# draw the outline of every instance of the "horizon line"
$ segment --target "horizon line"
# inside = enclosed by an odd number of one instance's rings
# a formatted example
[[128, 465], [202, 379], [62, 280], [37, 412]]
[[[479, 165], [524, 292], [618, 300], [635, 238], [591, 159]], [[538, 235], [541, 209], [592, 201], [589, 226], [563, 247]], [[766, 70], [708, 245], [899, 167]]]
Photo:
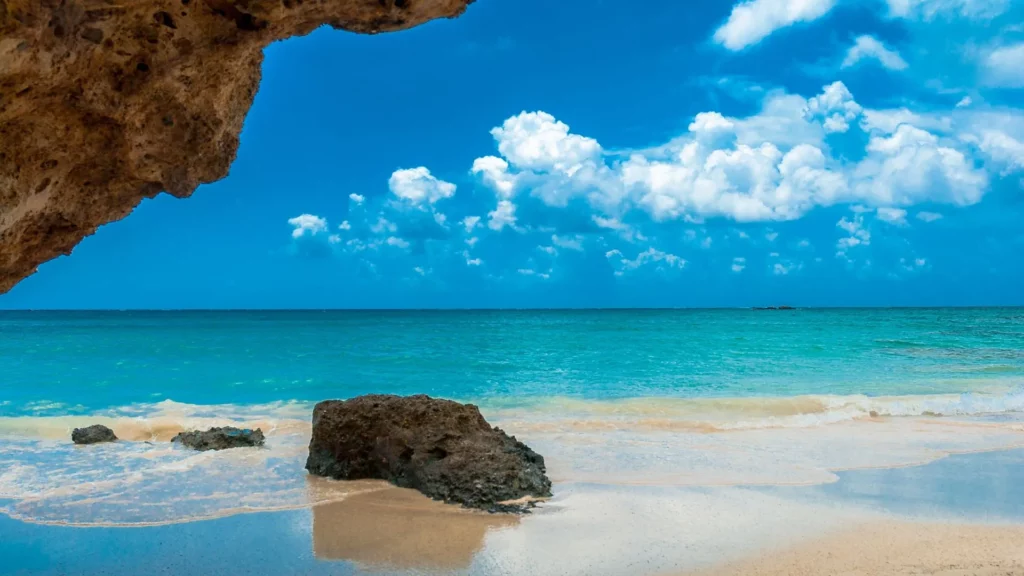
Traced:
[[872, 306], [826, 305], [804, 306], [785, 304], [773, 304], [752, 306], [632, 307], [627, 306], [619, 307], [479, 307], [386, 308], [12, 308], [8, 309], [0, 308], [0, 313], [51, 312], [115, 312], [119, 313], [132, 312], [521, 312], [616, 311], [733, 311], [738, 310], [761, 311], [775, 311], [816, 310], [917, 310], [940, 309], [991, 309], [1024, 308], [1024, 304], [988, 305], [887, 305]]

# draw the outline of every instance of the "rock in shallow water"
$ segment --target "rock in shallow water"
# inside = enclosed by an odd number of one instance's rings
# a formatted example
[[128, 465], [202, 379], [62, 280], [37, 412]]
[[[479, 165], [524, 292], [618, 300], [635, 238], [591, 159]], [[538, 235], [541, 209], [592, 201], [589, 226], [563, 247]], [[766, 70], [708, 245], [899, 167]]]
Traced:
[[345, 480], [384, 479], [402, 487], [415, 489], [434, 499], [497, 512], [523, 511], [526, 505], [499, 503], [529, 497], [550, 497], [551, 481], [547, 478], [543, 457], [497, 428], [492, 428], [481, 415], [477, 407], [421, 395], [406, 397], [387, 395], [367, 395], [344, 401], [332, 400], [317, 403], [313, 413], [313, 428], [306, 468], [311, 474]]
[[82, 445], [117, 441], [117, 437], [111, 429], [102, 425], [94, 425], [84, 428], [77, 428], [72, 431], [71, 439], [74, 443]]
[[264, 435], [260, 429], [253, 430], [230, 427], [218, 427], [203, 431], [191, 431], [179, 433], [171, 441], [193, 449], [202, 451], [211, 450], [219, 450], [243, 447], [263, 446], [265, 441]]

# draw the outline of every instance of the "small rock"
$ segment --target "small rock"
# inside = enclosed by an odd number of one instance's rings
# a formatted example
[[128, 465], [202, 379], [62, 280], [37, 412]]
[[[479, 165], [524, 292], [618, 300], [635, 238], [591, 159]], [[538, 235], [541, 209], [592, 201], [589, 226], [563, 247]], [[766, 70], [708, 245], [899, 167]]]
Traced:
[[191, 431], [179, 433], [171, 441], [199, 451], [214, 450], [220, 450], [233, 448], [263, 446], [265, 441], [264, 435], [260, 429], [253, 430], [230, 427], [217, 427], [204, 431]]
[[77, 428], [73, 430], [71, 437], [73, 442], [76, 444], [82, 445], [117, 441], [117, 437], [111, 429], [102, 425], [93, 425], [85, 428]]

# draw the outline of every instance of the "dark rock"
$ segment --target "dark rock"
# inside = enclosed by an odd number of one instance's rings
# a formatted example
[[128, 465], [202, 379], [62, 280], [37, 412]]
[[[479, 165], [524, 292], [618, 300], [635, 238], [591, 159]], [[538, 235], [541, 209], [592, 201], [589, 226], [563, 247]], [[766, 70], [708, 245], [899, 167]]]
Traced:
[[476, 406], [421, 395], [406, 397], [387, 395], [367, 395], [344, 401], [332, 400], [317, 403], [313, 413], [313, 428], [306, 468], [311, 474], [339, 479], [385, 479], [398, 486], [415, 489], [434, 499], [495, 512], [523, 512], [530, 504], [499, 504], [504, 501], [550, 496], [551, 481], [546, 477], [544, 459], [527, 446], [487, 423]]
[[84, 428], [77, 428], [72, 431], [71, 439], [74, 443], [82, 445], [117, 441], [117, 437], [111, 429], [102, 425], [94, 425]]
[[179, 433], [171, 441], [193, 449], [202, 451], [211, 450], [219, 450], [243, 447], [263, 446], [265, 441], [264, 435], [260, 429], [253, 430], [230, 427], [218, 427], [204, 431], [191, 431]]

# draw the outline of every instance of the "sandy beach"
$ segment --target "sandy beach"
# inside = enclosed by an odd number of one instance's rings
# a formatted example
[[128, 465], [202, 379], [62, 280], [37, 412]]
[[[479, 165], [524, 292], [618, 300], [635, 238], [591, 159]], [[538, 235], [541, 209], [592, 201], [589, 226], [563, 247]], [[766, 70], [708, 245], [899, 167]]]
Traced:
[[908, 522], [889, 521], [867, 524], [844, 530], [827, 537], [810, 541], [788, 549], [768, 550], [742, 561], [703, 571], [686, 573], [692, 576], [802, 576], [841, 574], [845, 576], [906, 575], [963, 576], [1004, 576], [1024, 574], [1024, 526], [1012, 525], [1005, 526]]

